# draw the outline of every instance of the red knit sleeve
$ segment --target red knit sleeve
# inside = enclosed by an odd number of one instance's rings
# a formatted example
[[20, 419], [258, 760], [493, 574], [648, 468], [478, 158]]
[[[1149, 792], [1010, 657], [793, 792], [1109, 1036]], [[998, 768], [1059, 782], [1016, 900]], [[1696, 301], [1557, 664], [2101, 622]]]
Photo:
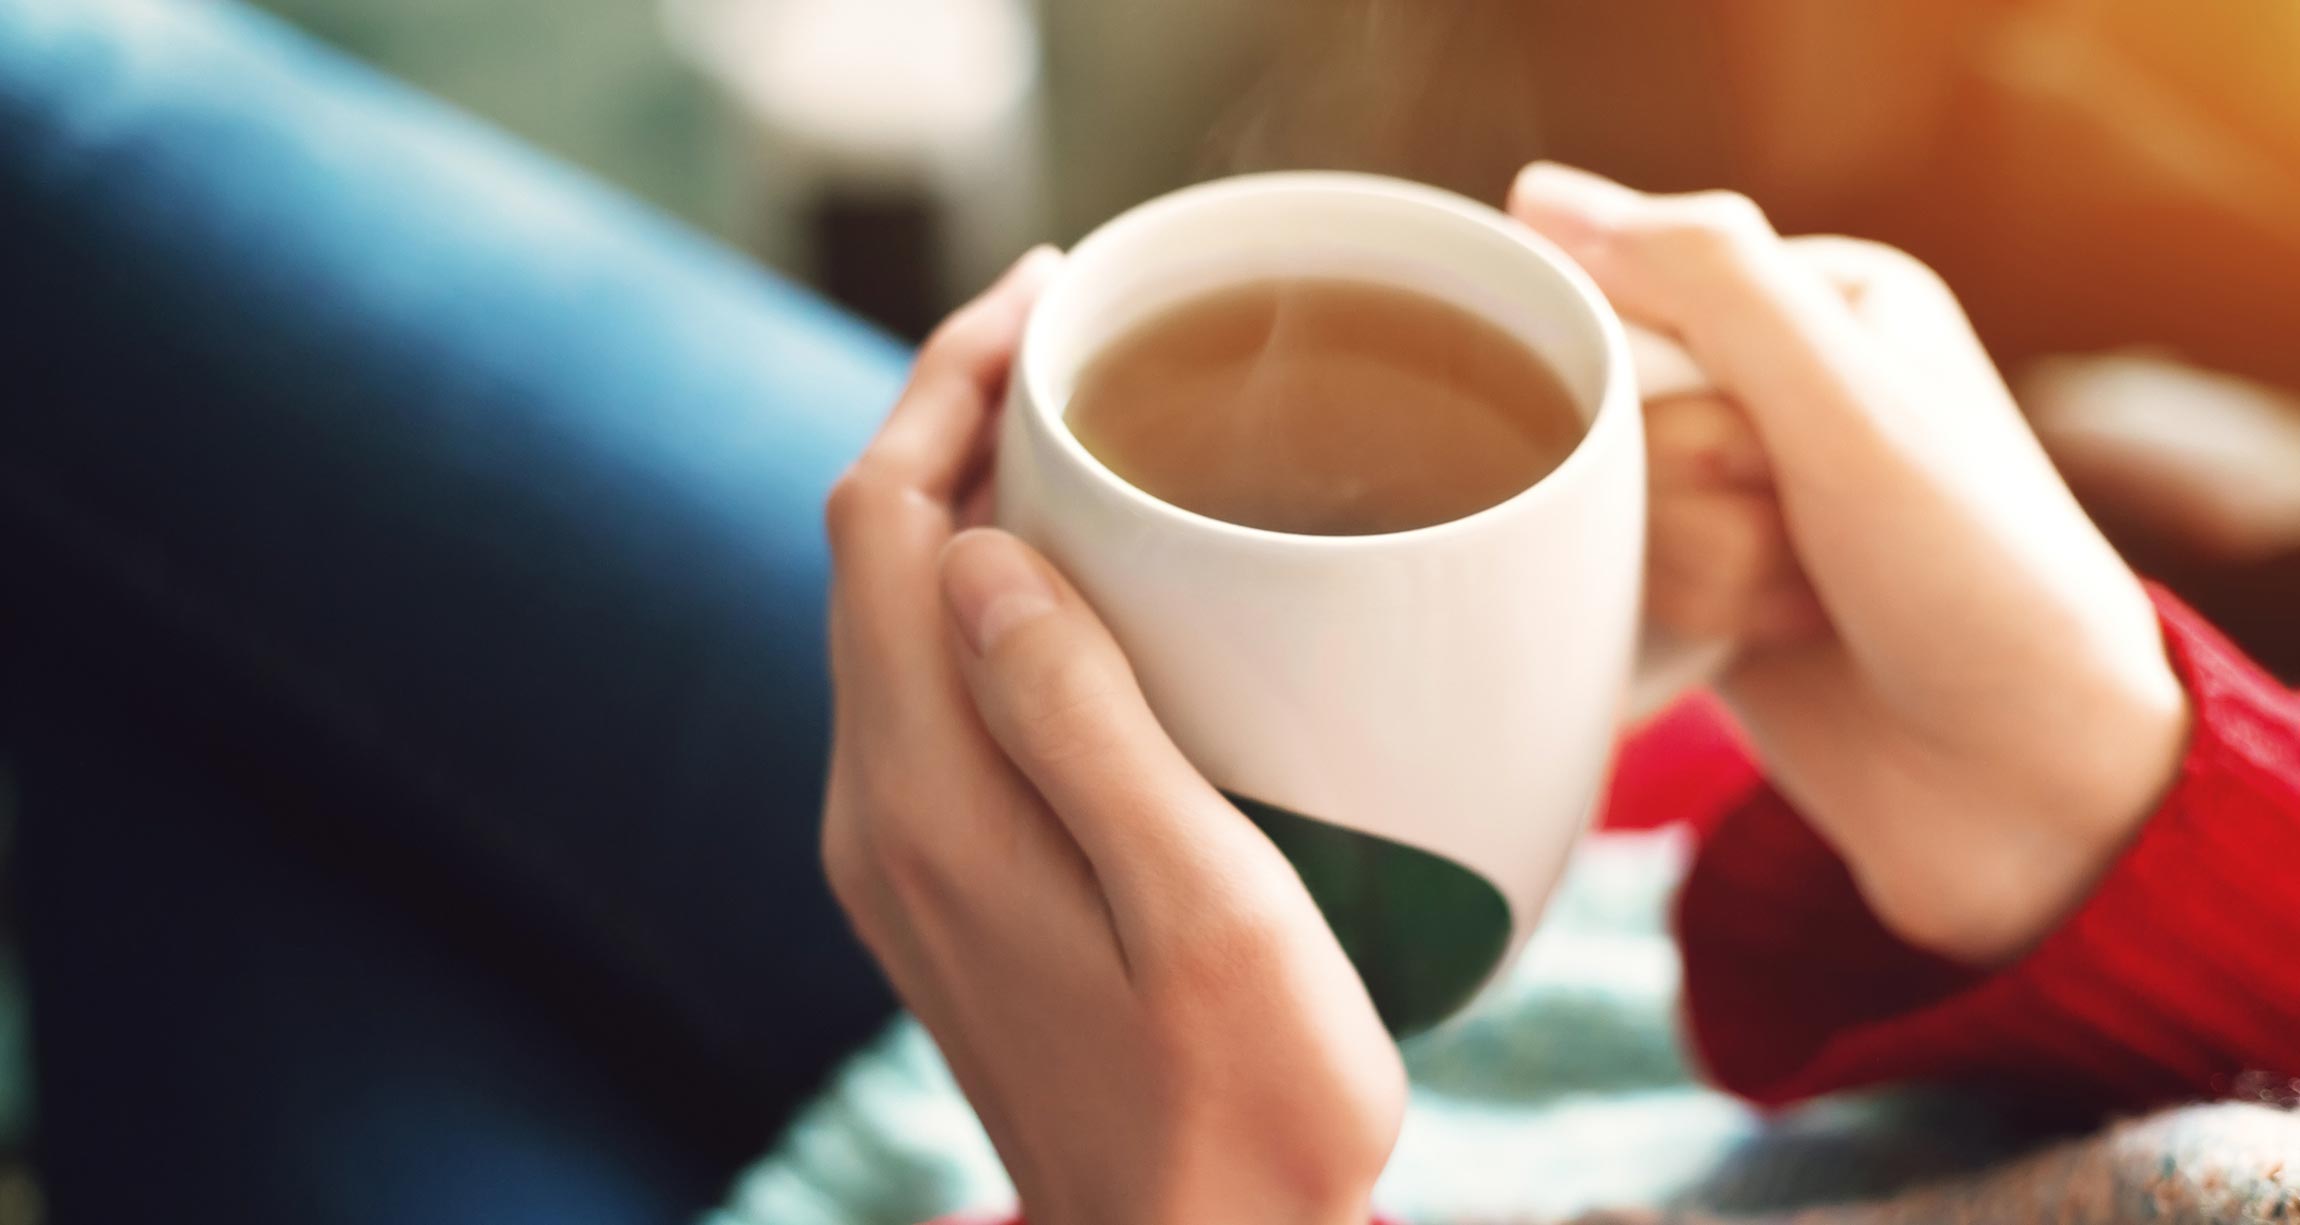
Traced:
[[1728, 710], [1714, 696], [1703, 691], [1677, 703], [1627, 738], [1620, 749], [1602, 810], [1601, 827], [1608, 830], [1638, 830], [1683, 823], [1705, 833], [1757, 789], [1764, 780]]
[[2108, 1109], [2251, 1091], [2256, 1075], [2280, 1085], [2300, 1079], [2300, 702], [2176, 599], [2154, 592], [2170, 653], [2195, 706], [2192, 740], [2169, 796], [2084, 905], [2027, 957], [1993, 974], [1972, 970], [1917, 950], [1887, 933], [1863, 903], [1843, 863], [1775, 791], [1760, 787], [1706, 835], [1678, 901], [1677, 922], [1686, 964], [1687, 1005], [1696, 1046], [1710, 1073], [1731, 1091], [1771, 1104], [1847, 1087], [1898, 1080], [1958, 1080], [2045, 1093], [2062, 1102]]

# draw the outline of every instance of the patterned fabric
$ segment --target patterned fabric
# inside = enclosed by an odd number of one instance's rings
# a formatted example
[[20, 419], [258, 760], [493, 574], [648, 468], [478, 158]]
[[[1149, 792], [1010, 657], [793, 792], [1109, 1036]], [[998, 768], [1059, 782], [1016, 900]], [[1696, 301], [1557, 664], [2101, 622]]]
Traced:
[[[1525, 957], [1473, 1012], [1410, 1046], [1415, 1092], [1402, 1142], [1376, 1196], [1381, 1211], [1417, 1225], [1591, 1218], [1587, 1225], [1708, 1225], [1713, 1218], [1798, 1218], [1798, 1225], [2159, 1221], [2219, 1225], [2300, 1220], [2300, 1116], [2250, 1103], [2193, 1107], [2116, 1125], [2094, 1137], [2058, 1142], [1974, 1098], [1929, 1091], [1832, 1098], [1768, 1120], [1735, 1099], [1697, 1084], [1679, 1039], [1680, 969], [1664, 916], [1688, 853], [1681, 833], [1602, 834], [1585, 845]], [[924, 1032], [906, 1019], [857, 1060], [703, 1225], [906, 1225], [961, 1211], [996, 1223], [1013, 1199], [994, 1154]]]
[[[1608, 1205], [1664, 1203], [1718, 1182], [1720, 1170], [1764, 1135], [1758, 1117], [1743, 1104], [1695, 1083], [1675, 1027], [1680, 968], [1665, 922], [1667, 899], [1683, 868], [1687, 843], [1679, 834], [1601, 836], [1585, 846], [1524, 958], [1478, 1008], [1408, 1049], [1416, 1090], [1403, 1140], [1378, 1195], [1382, 1208], [1412, 1222], [1487, 1219], [1529, 1212], [1552, 1217]], [[997, 1210], [1013, 1196], [987, 1141], [923, 1031], [906, 1019], [849, 1066], [774, 1152], [751, 1171], [709, 1225], [910, 1225], [946, 1212]], [[1861, 1161], [1815, 1168], [1815, 1182], [1853, 1195], [2003, 1151], [2013, 1139], [1982, 1112], [1937, 1100], [1893, 1099], [1834, 1104], [1814, 1113], [1803, 1126], [1839, 1136], [1837, 1152], [1862, 1151]]]

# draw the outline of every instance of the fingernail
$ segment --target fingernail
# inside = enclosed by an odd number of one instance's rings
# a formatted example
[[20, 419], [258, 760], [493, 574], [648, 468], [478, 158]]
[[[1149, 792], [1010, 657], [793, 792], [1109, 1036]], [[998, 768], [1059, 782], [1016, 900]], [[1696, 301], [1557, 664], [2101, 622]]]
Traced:
[[1056, 594], [1036, 561], [1018, 540], [994, 529], [977, 529], [962, 534], [946, 547], [941, 571], [946, 605], [964, 641], [976, 655], [987, 655], [1008, 633], [1055, 608]]

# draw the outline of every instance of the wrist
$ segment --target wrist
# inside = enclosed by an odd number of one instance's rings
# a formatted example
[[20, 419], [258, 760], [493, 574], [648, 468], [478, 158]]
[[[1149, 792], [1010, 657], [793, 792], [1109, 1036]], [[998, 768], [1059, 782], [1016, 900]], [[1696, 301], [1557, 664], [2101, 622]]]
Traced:
[[2112, 686], [2093, 686], [2091, 696], [2070, 701], [2065, 719], [1994, 772], [1967, 762], [1944, 762], [1939, 771], [1955, 781], [1936, 790], [1915, 786], [1908, 809], [1867, 825], [1868, 830], [1898, 835], [1841, 849], [1872, 910], [1886, 927], [1909, 944], [1975, 967], [1992, 968], [2015, 961], [2039, 944], [2079, 909], [2161, 806], [2176, 780], [2193, 720], [2187, 694], [2159, 649], [2156, 670], [2134, 669]]
[[2037, 918], [2009, 952], [2017, 954], [2035, 945], [2079, 909], [2165, 803], [2176, 784], [2193, 730], [2194, 710], [2188, 694], [2165, 653], [2161, 637], [2152, 633], [2149, 657], [2100, 707], [2105, 713], [2088, 738], [2089, 756], [2071, 779], [2070, 791], [2078, 797], [2040, 836], [2056, 839], [2062, 853], [2056, 857], [2039, 851], [2040, 877], [2036, 882]]

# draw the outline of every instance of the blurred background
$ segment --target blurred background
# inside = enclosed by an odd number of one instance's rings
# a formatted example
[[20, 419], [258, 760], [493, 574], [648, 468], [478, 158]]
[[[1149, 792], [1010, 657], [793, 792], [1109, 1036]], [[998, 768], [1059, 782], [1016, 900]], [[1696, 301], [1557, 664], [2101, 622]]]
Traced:
[[[2289, 682], [2300, 681], [2300, 0], [253, 0], [313, 34], [643, 198], [901, 335], [915, 338], [1031, 242], [1069, 242], [1126, 206], [1203, 177], [1262, 168], [1341, 167], [1408, 175], [1498, 203], [1515, 168], [1534, 158], [1563, 159], [1652, 190], [1737, 189], [1757, 198], [1784, 231], [1852, 233], [1901, 245], [1938, 268], [1962, 298], [2062, 470], [2139, 569], [2168, 583]], [[25, 1027], [0, 938], [0, 1225], [29, 1225], [41, 1212], [22, 1154], [30, 1091], [17, 1075]]]
[[1200, 177], [1251, 168], [1342, 166], [1400, 173], [1497, 200], [1515, 166], [1537, 156], [1576, 162], [1649, 189], [1737, 188], [1759, 199], [1784, 230], [1848, 232], [1900, 244], [1936, 266], [1958, 290], [2071, 480], [2142, 568], [2179, 588], [2288, 678], [2300, 673], [2300, 93], [2300, 8], [2286, 0], [1620, 0], [1159, 0], [263, 0], [312, 32], [592, 169], [910, 337], [1033, 240], [1069, 241], [1124, 206]]

